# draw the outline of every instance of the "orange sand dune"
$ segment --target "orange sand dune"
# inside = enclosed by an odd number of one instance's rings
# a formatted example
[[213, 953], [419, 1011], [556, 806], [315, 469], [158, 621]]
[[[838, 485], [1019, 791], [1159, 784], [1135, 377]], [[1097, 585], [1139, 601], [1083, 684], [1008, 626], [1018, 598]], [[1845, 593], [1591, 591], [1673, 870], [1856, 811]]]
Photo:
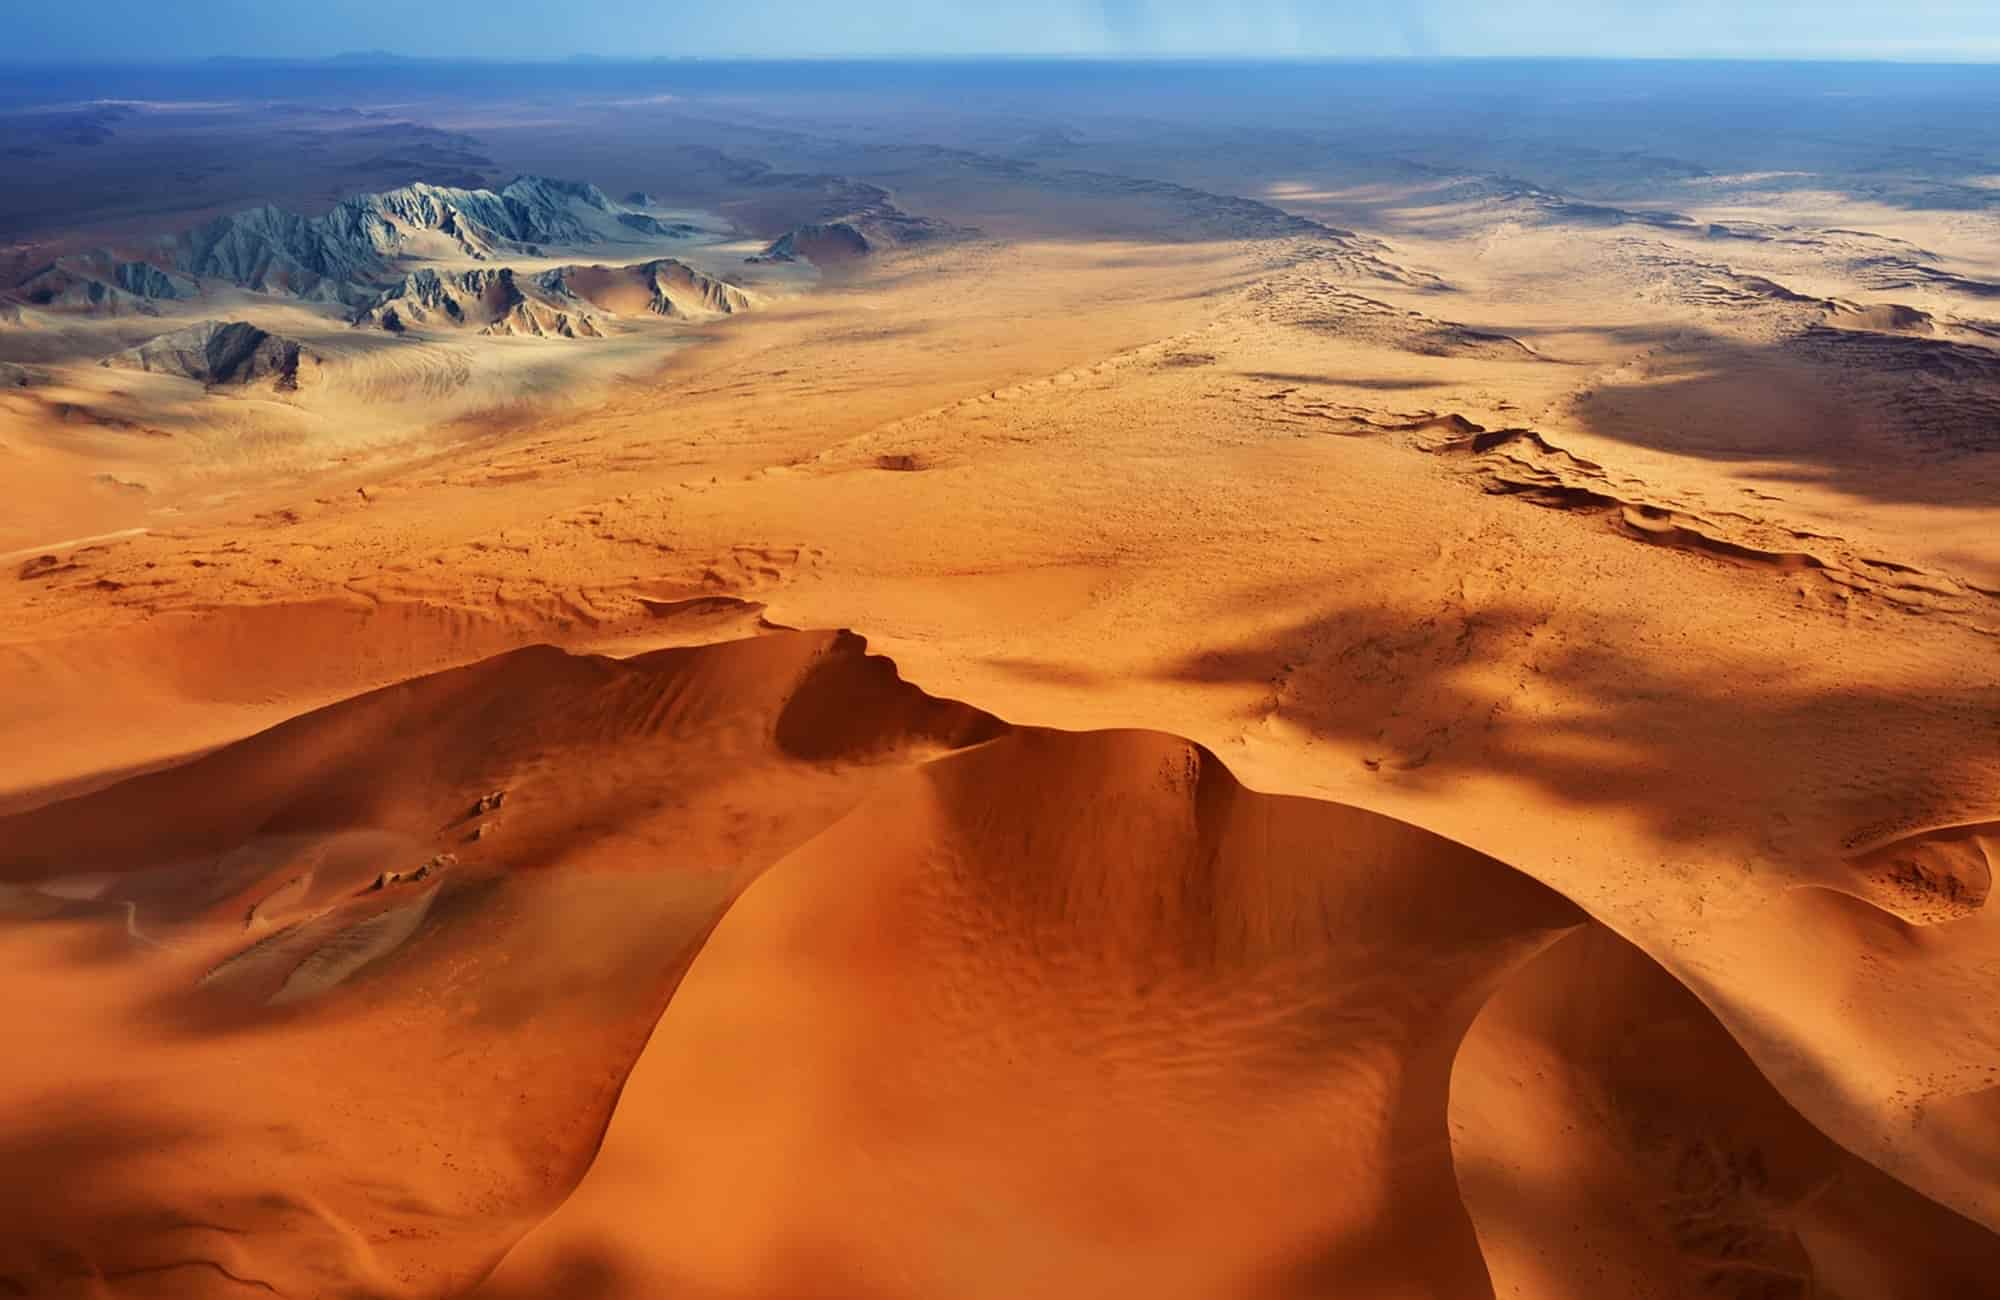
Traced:
[[32, 1176], [9, 1184], [0, 1274], [26, 1295], [190, 1295], [261, 1285], [288, 1294], [451, 1295], [506, 1257], [479, 1293], [498, 1297], [1068, 1295], [1301, 1296], [1586, 1295], [1612, 1265], [1661, 1296], [1785, 1276], [1839, 1295], [1947, 1295], [2000, 1240], [1833, 1145], [1780, 1098], [1718, 1022], [1673, 979], [1550, 889], [1488, 857], [1393, 819], [1324, 801], [1251, 792], [1200, 746], [1159, 732], [1023, 729], [917, 691], [850, 633], [777, 632], [617, 660], [529, 648], [350, 698], [178, 766], [0, 820], [7, 960], [16, 980], [5, 1027], [42, 1067], [0, 1085], [0, 1142]]
[[1509, 971], [1582, 918], [1568, 902], [1491, 860], [1405, 825], [1336, 805], [1250, 793], [1196, 745], [1155, 733], [1022, 731], [903, 776], [761, 877], [717, 927], [634, 1070], [593, 1171], [561, 1211], [518, 1246], [488, 1288], [492, 1295], [644, 1296], [1118, 1296], [1476, 1295], [1485, 1269], [1458, 1197], [1444, 1115], [1452, 1061], [1465, 1026]]
[[1525, 967], [1481, 1012], [1457, 1060], [1451, 1107], [1458, 1176], [1499, 1295], [1534, 1298], [1826, 1295], [1901, 1300], [1986, 1294], [1992, 1287], [1993, 1234], [1911, 1190], [1830, 1141], [1785, 1102], [1700, 1002], [1630, 945], [1595, 925], [1568, 936]]
[[225, 1271], [291, 1293], [444, 1294], [463, 1287], [582, 1173], [624, 1075], [693, 947], [742, 882], [855, 805], [882, 762], [907, 761], [991, 730], [984, 714], [928, 700], [843, 636], [797, 633], [622, 662], [531, 648], [345, 701], [174, 768], [0, 821], [0, 938], [13, 979], [5, 1037], [34, 1069], [0, 1076], [0, 1138], [13, 1173], [0, 1192], [0, 1277], [29, 1294], [197, 1294]]

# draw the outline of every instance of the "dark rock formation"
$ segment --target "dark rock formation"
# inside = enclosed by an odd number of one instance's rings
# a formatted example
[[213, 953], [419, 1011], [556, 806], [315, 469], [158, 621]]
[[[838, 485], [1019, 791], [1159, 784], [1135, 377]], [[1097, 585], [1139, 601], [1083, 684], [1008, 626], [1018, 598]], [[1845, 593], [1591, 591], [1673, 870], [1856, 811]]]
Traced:
[[646, 235], [670, 238], [687, 238], [699, 233], [699, 227], [687, 222], [667, 223], [645, 213], [627, 212], [618, 214], [617, 219], [621, 225]]
[[473, 328], [484, 334], [574, 338], [602, 336], [600, 330], [578, 301], [547, 291], [540, 276], [525, 287], [510, 267], [447, 271], [425, 269], [405, 275], [357, 313], [353, 323], [400, 333], [412, 325], [453, 328]]
[[208, 320], [155, 338], [103, 360], [103, 366], [177, 375], [209, 385], [246, 385], [269, 380], [278, 391], [293, 391], [299, 387], [302, 366], [312, 370], [319, 359], [303, 350], [298, 342], [269, 333], [245, 321]]
[[583, 302], [613, 314], [648, 314], [671, 317], [692, 317], [733, 314], [750, 308], [753, 302], [744, 290], [675, 259], [665, 258], [619, 267], [600, 265], [571, 265], [544, 272], [535, 279], [538, 287], [547, 294], [565, 300]]
[[19, 305], [83, 311], [98, 315], [155, 314], [154, 301], [190, 299], [200, 292], [195, 282], [187, 276], [174, 274], [148, 262], [116, 259], [102, 252], [65, 257], [32, 270], [17, 280], [7, 293], [15, 300], [13, 318], [19, 320]]
[[795, 228], [771, 243], [755, 261], [790, 262], [802, 258], [817, 264], [836, 263], [864, 256], [872, 251], [873, 245], [860, 229], [847, 222], [805, 224]]
[[593, 244], [610, 239], [622, 215], [601, 191], [589, 184], [523, 176], [499, 190], [463, 189], [421, 183], [344, 200], [323, 216], [307, 217], [268, 205], [229, 215], [178, 236], [169, 247], [174, 266], [189, 274], [217, 278], [248, 288], [361, 306], [378, 296], [380, 283], [394, 276], [394, 259], [424, 252], [427, 240], [482, 260], [509, 252], [537, 252], [545, 244]]

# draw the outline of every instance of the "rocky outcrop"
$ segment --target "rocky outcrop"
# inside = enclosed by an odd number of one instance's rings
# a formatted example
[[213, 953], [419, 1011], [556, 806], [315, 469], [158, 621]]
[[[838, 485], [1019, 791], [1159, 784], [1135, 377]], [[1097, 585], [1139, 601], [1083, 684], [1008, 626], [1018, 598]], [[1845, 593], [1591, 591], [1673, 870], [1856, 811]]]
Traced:
[[396, 279], [398, 258], [452, 255], [487, 260], [512, 254], [540, 255], [546, 245], [591, 245], [639, 234], [667, 238], [685, 232], [646, 214], [629, 212], [588, 184], [523, 175], [498, 190], [460, 188], [422, 183], [344, 200], [327, 213], [310, 217], [268, 205], [224, 216], [166, 241], [162, 256], [185, 275], [214, 278], [251, 289], [362, 307], [379, 297], [385, 282]]
[[[43, 307], [95, 315], [158, 314], [157, 302], [199, 297], [203, 280], [345, 307], [352, 322], [398, 332], [414, 327], [470, 328], [486, 334], [576, 338], [602, 335], [593, 313], [709, 316], [743, 310], [751, 301], [743, 291], [669, 258], [621, 268], [575, 267], [517, 277], [504, 258], [544, 256], [547, 249], [694, 237], [701, 229], [615, 202], [591, 184], [523, 175], [496, 191], [420, 183], [344, 200], [322, 215], [309, 216], [268, 205], [233, 213], [160, 242], [146, 260], [121, 260], [106, 251], [75, 255], [19, 275], [0, 300], [0, 324], [19, 324], [23, 307]], [[192, 359], [212, 341], [192, 336], [218, 323], [207, 322], [130, 350], [111, 363], [209, 376], [214, 367]], [[569, 272], [604, 286], [604, 297], [576, 293]], [[491, 264], [445, 271], [423, 266], [432, 262], [466, 262]]]
[[300, 386], [302, 376], [314, 375], [320, 358], [304, 350], [299, 342], [269, 333], [246, 321], [209, 320], [157, 337], [102, 360], [102, 366], [167, 374], [192, 379], [209, 386], [242, 386], [268, 382], [278, 391], [294, 391]]
[[378, 214], [345, 203], [323, 217], [309, 218], [269, 205], [229, 215], [178, 236], [169, 250], [177, 267], [193, 275], [222, 279], [241, 287], [323, 301], [344, 301], [356, 291], [355, 283], [380, 274], [398, 241], [398, 233]]
[[688, 238], [700, 233], [700, 228], [692, 223], [680, 222], [666, 222], [643, 212], [625, 212], [617, 215], [617, 220], [622, 226], [646, 235], [665, 238]]
[[183, 275], [174, 274], [150, 263], [139, 261], [120, 261], [110, 267], [110, 281], [124, 291], [138, 297], [151, 300], [180, 300], [196, 296], [200, 290], [194, 281]]
[[866, 256], [874, 248], [869, 239], [854, 225], [848, 222], [808, 223], [787, 232], [769, 245], [755, 260], [774, 262], [792, 262], [802, 258], [816, 264], [831, 264]]
[[400, 332], [415, 324], [436, 328], [471, 328], [482, 334], [572, 338], [601, 336], [602, 332], [577, 299], [549, 291], [539, 276], [525, 285], [510, 267], [451, 272], [427, 269], [407, 274], [356, 314], [353, 324]]
[[750, 262], [785, 262], [804, 260], [820, 265], [833, 265], [863, 257], [886, 249], [925, 243], [957, 232], [941, 223], [903, 213], [884, 200], [865, 209], [837, 219], [802, 224], [783, 233]]
[[584, 302], [602, 311], [619, 315], [648, 314], [667, 317], [694, 318], [731, 314], [751, 308], [751, 296], [738, 287], [670, 257], [619, 267], [600, 265], [570, 265], [542, 273], [535, 281], [544, 292], [563, 299]]
[[383, 312], [393, 312], [401, 325], [438, 323], [460, 326], [490, 318], [489, 303], [518, 301], [511, 270], [448, 272], [426, 269], [408, 274], [380, 294], [356, 317], [355, 324], [374, 324]]
[[498, 191], [457, 189], [421, 184], [349, 201], [362, 211], [378, 215], [398, 230], [434, 230], [458, 240], [468, 252], [490, 251], [498, 247], [532, 248], [544, 244], [587, 244], [606, 238], [600, 222], [589, 220], [588, 212], [614, 217], [613, 203], [594, 185], [523, 175]]
[[660, 259], [628, 268], [648, 284], [654, 294], [647, 310], [660, 315], [732, 314], [750, 308], [751, 300], [744, 290], [673, 259]]
[[[766, 163], [697, 145], [676, 150], [674, 169], [693, 193], [707, 188], [733, 194], [752, 189], [760, 194], [759, 205], [777, 232], [761, 252], [745, 260], [756, 263], [806, 260], [827, 265], [875, 254], [895, 248], [976, 233], [939, 220], [914, 215], [899, 207], [889, 189], [837, 173], [783, 172]], [[953, 155], [954, 165], [995, 166], [1019, 170], [1033, 165], [980, 160], [975, 154]]]
[[374, 296], [374, 286], [392, 273], [391, 262], [400, 256], [453, 251], [483, 259], [502, 252], [538, 253], [543, 244], [592, 244], [609, 238], [618, 216], [612, 203], [593, 185], [522, 176], [498, 191], [454, 188], [420, 183], [381, 193], [348, 198], [320, 217], [307, 217], [268, 205], [232, 214], [176, 237], [170, 250], [174, 265], [188, 274], [222, 279], [244, 287], [326, 301], [361, 302]]
[[749, 310], [754, 299], [740, 288], [675, 259], [665, 258], [623, 266], [573, 264], [526, 276], [509, 267], [476, 268], [460, 271], [423, 270], [406, 274], [355, 313], [353, 324], [399, 332], [415, 327], [434, 329], [473, 329], [482, 333], [574, 338], [603, 336], [600, 316], [657, 316], [697, 320]]
[[200, 292], [194, 280], [147, 262], [116, 259], [107, 254], [97, 253], [63, 257], [26, 273], [8, 291], [12, 319], [19, 320], [21, 305], [58, 310], [82, 311], [97, 315], [156, 314], [155, 301], [193, 298]]

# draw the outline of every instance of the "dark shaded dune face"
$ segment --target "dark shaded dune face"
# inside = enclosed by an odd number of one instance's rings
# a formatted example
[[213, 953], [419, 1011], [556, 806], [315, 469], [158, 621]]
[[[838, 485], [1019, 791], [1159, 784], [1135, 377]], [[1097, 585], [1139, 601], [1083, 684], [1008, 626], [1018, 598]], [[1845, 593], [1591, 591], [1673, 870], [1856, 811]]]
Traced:
[[1491, 859], [1390, 820], [1335, 805], [1249, 793], [1200, 747], [1158, 733], [1061, 733], [1015, 731], [901, 777], [764, 875], [716, 928], [634, 1070], [593, 1171], [564, 1208], [513, 1252], [485, 1293], [713, 1296], [1473, 1296], [1487, 1294], [1484, 1265], [1457, 1196], [1445, 1119], [1447, 1082], [1459, 1036], [1494, 984], [1581, 917], [1569, 903]]
[[1526, 965], [1489, 1003], [1468, 1034], [1453, 1081], [1451, 1111], [1459, 1180], [1500, 1294], [1542, 1300], [1606, 1296], [1767, 1298], [1828, 1296], [1896, 1300], [1990, 1294], [2000, 1238], [1887, 1176], [1825, 1137], [1785, 1101], [1707, 1008], [1642, 953], [1600, 926], [1571, 935]]
[[774, 722], [773, 739], [784, 752], [805, 760], [840, 760], [896, 754], [919, 755], [981, 743], [1004, 733], [1008, 728], [993, 716], [963, 704], [935, 699], [899, 677], [895, 664], [886, 658], [860, 654], [861, 639], [844, 632], [833, 651], [813, 659]]

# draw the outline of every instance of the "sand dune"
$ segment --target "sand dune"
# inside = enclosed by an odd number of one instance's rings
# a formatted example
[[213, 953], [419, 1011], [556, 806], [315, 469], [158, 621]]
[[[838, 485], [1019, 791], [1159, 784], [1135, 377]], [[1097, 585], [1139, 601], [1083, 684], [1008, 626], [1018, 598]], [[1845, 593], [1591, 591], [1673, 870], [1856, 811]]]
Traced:
[[[581, 1173], [624, 1075], [693, 946], [742, 882], [852, 808], [880, 770], [977, 737], [992, 725], [977, 712], [926, 699], [843, 636], [798, 633], [619, 662], [530, 649], [337, 704], [183, 766], [0, 821], [9, 904], [0, 935], [19, 978], [7, 1034], [49, 1071], [9, 1075], [0, 1097], [10, 1167], [33, 1175], [8, 1181], [0, 1275], [28, 1294], [87, 1293], [95, 1278], [125, 1294], [191, 1294], [202, 1270], [251, 1278], [293, 1295], [362, 1285], [373, 1293], [438, 1294], [473, 1278]], [[290, 1168], [280, 1196], [267, 1178], [275, 1160]], [[355, 1050], [388, 1035], [395, 1051]]]
[[[1629, 1293], [1951, 1294], [2000, 1241], [1830, 1142], [1781, 1099], [1718, 1022], [1665, 972], [1544, 885], [1450, 841], [1357, 808], [1250, 792], [1202, 747], [1162, 733], [1025, 730], [915, 690], [850, 634], [783, 632], [615, 660], [531, 648], [355, 697], [177, 767], [1, 820], [23, 1010], [14, 1023], [85, 1097], [118, 1090], [134, 1130], [170, 1122], [188, 1136], [73, 1183], [74, 1150], [51, 1141], [33, 1165], [60, 1194], [10, 1204], [10, 1222], [40, 1253], [5, 1256], [0, 1273], [36, 1295], [79, 1274], [186, 1287], [200, 1269], [292, 1292], [359, 1275], [394, 1294], [422, 1294], [481, 1273], [540, 1212], [481, 1295], [1014, 1295], [1053, 1285], [1072, 1295], [1482, 1295], [1600, 1295], [1612, 1261]], [[310, 1125], [341, 1140], [288, 1159], [288, 1206], [254, 1202], [259, 1126], [306, 1103], [278, 1081], [308, 1062], [324, 1104]], [[25, 1078], [0, 1098], [9, 1143], [54, 1124], [56, 1099]], [[223, 1113], [190, 1090], [222, 1058], [238, 1060], [243, 1086]], [[548, 1075], [467, 1076], [472, 1061], [514, 1061], [531, 1032]], [[536, 1088], [469, 1125], [464, 1101], [532, 1077]], [[411, 1045], [386, 1059], [342, 1046], [392, 1023]], [[584, 1076], [598, 1079], [593, 1106], [556, 1117]], [[381, 1161], [412, 1143], [434, 1153], [395, 1173]], [[431, 1100], [401, 1091], [421, 1061]], [[154, 1022], [134, 1053], [126, 1016]], [[77, 984], [79, 959], [116, 973]], [[229, 1235], [201, 1223], [222, 1205]]]
[[1488, 859], [1389, 820], [1336, 806], [1250, 794], [1200, 748], [1161, 734], [1022, 732], [935, 763], [891, 785], [765, 873], [710, 938], [634, 1070], [592, 1171], [561, 1211], [518, 1246], [483, 1293], [498, 1295], [1015, 1295], [1054, 1288], [1071, 1295], [1471, 1295], [1482, 1290], [1484, 1268], [1457, 1194], [1443, 1111], [1456, 1042], [1491, 987], [1581, 916], [1567, 902]]
[[1500, 1294], [1533, 1298], [1826, 1295], [1910, 1298], [1983, 1293], [1995, 1241], [1988, 1231], [1915, 1193], [1824, 1137], [1784, 1101], [1701, 1003], [1628, 944], [1594, 925], [1563, 939], [1524, 968], [1482, 1011], [1465, 1043], [1453, 1081], [1451, 1108], [1460, 1182]]

